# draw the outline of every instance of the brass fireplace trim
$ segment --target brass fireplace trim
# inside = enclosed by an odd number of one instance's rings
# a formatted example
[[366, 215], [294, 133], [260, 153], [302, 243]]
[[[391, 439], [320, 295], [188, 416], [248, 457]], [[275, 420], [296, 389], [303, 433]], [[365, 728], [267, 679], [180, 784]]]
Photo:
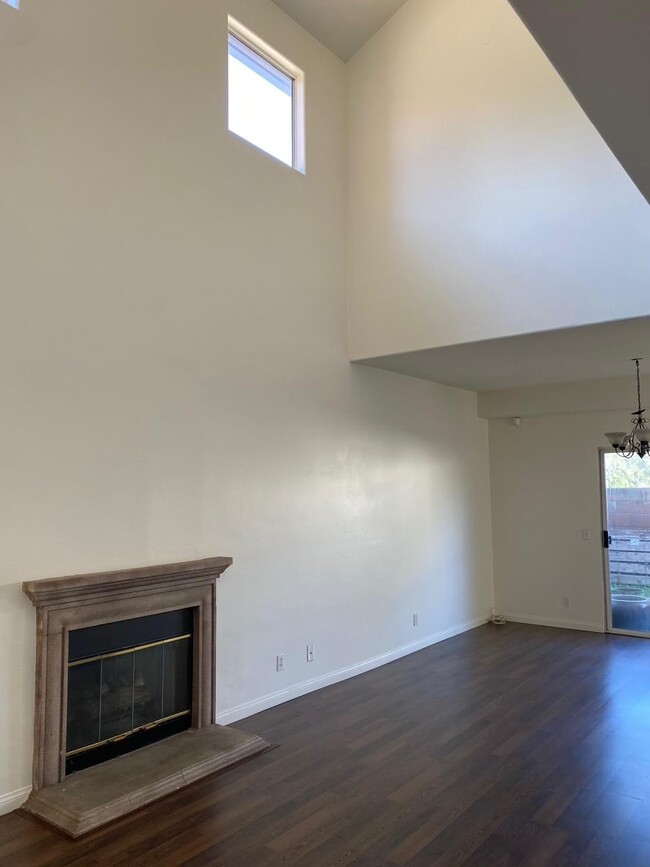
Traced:
[[155, 647], [174, 643], [183, 640], [189, 640], [192, 636], [190, 632], [186, 634], [172, 637], [149, 643], [134, 646], [89, 657], [81, 658], [72, 662], [68, 662], [68, 668], [76, 667], [93, 662], [146, 650]]
[[215, 693], [216, 579], [233, 563], [230, 557], [216, 557], [196, 561], [25, 582], [22, 587], [37, 609], [36, 699], [35, 706], [33, 778], [33, 791], [62, 782], [65, 777], [65, 744], [67, 697], [68, 637], [70, 630], [192, 607], [194, 613], [193, 642], [192, 727], [198, 729], [215, 723], [216, 697]]
[[69, 751], [65, 753], [66, 758], [78, 755], [104, 745], [115, 743], [119, 743], [127, 738], [131, 735], [143, 731], [148, 731], [158, 726], [163, 723], [189, 715], [191, 710], [184, 710], [177, 713], [169, 715], [134, 728], [115, 736]]

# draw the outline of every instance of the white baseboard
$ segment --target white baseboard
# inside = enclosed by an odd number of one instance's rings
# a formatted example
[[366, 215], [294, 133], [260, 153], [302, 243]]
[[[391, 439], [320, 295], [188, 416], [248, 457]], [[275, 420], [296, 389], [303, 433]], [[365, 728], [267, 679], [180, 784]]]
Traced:
[[543, 617], [539, 617], [513, 613], [505, 613], [505, 617], [507, 621], [519, 623], [535, 625], [601, 633], [605, 632], [604, 624], [584, 621], [576, 621]]
[[21, 806], [31, 792], [31, 786], [27, 786], [3, 795], [0, 793], [0, 815], [1, 815], [11, 812]]
[[[217, 723], [227, 725], [306, 694], [353, 677], [381, 666], [477, 627], [486, 623], [486, 618], [477, 618], [423, 638], [413, 643], [405, 645], [381, 655], [293, 685], [286, 688], [242, 704], [217, 714]], [[11, 812], [22, 805], [31, 791], [31, 785], [0, 796], [0, 815]]]
[[478, 618], [428, 636], [418, 641], [361, 662], [293, 685], [278, 691], [241, 704], [230, 709], [217, 714], [217, 720], [219, 724], [227, 725], [314, 691], [356, 676], [391, 662], [454, 636], [470, 630], [486, 623], [486, 618]]

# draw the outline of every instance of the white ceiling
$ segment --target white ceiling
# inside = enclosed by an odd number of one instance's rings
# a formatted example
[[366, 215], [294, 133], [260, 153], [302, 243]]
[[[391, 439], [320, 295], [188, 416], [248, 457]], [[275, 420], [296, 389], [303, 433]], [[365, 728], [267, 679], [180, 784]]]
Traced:
[[601, 324], [518, 336], [399, 354], [366, 360], [365, 364], [453, 386], [479, 391], [602, 379], [633, 374], [634, 368], [630, 360], [634, 356], [644, 357], [641, 369], [650, 374], [650, 316]]
[[343, 60], [347, 61], [407, 0], [275, 0], [276, 4], [315, 37]]
[[569, 2], [542, 2], [538, 0], [509, 0], [564, 80], [581, 106], [645, 197], [650, 203], [650, 162], [648, 158], [648, 144], [650, 140], [650, 113], [648, 109], [648, 94], [650, 87], [650, 4], [645, 0], [573, 0]]

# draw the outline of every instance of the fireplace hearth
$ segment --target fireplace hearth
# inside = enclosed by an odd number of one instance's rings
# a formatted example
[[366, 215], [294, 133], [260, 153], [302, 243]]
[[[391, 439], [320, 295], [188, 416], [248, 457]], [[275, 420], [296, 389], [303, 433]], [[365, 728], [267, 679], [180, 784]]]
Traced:
[[233, 561], [225, 556], [190, 562], [29, 582], [22, 587], [37, 609], [37, 645], [33, 791], [23, 808], [76, 837], [207, 775], [265, 751], [270, 746], [260, 738], [215, 724], [216, 580]]

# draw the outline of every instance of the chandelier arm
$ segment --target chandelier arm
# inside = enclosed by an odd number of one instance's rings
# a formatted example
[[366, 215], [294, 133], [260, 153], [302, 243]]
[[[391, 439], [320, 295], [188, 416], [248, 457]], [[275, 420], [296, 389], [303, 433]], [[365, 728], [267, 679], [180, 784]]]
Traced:
[[625, 458], [632, 458], [635, 454], [640, 458], [650, 454], [650, 433], [647, 427], [647, 422], [644, 416], [645, 410], [641, 406], [640, 371], [640, 365], [641, 357], [630, 359], [635, 362], [636, 374], [637, 410], [631, 413], [632, 427], [630, 433], [619, 438], [619, 432], [606, 434], [616, 453]]
[[634, 453], [632, 449], [631, 451], [627, 446], [623, 449], [621, 449], [620, 453], [624, 458], [628, 458], [628, 459], [632, 457]]

